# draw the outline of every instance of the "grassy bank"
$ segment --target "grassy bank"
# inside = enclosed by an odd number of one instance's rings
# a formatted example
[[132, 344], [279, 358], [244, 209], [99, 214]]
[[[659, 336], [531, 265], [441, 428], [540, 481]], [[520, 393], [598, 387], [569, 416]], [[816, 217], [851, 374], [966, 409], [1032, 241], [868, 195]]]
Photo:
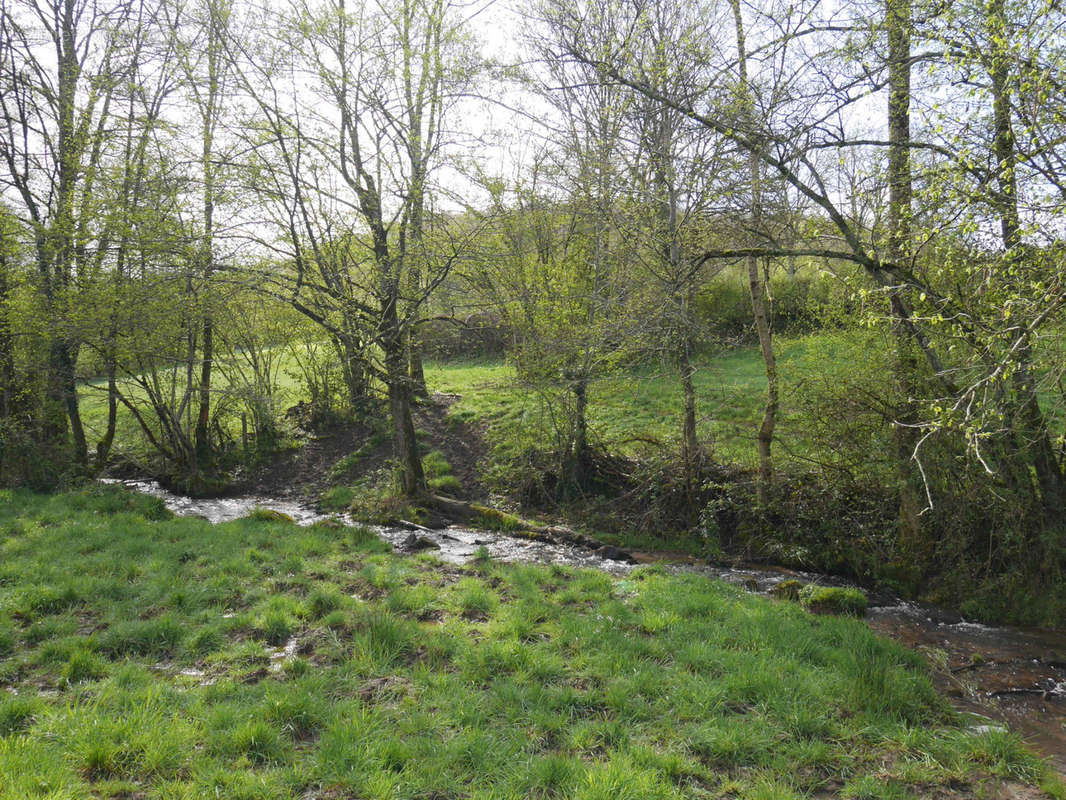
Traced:
[[774, 604], [704, 578], [644, 569], [622, 579], [571, 569], [477, 564], [462, 568], [392, 554], [367, 531], [247, 520], [216, 526], [194, 519], [171, 520], [155, 501], [107, 488], [47, 498], [8, 492], [0, 496], [0, 798], [530, 798], [807, 797], [876, 798], [996, 796], [1003, 781], [1052, 788], [1041, 764], [1005, 732], [967, 730], [934, 694], [918, 659], [851, 620], [810, 616], [791, 603]]

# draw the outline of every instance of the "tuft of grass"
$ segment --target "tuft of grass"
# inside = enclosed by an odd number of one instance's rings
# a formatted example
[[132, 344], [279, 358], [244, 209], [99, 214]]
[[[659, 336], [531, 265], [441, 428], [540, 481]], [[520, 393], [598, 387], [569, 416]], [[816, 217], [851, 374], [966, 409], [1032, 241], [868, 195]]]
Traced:
[[289, 614], [279, 610], [271, 610], [264, 614], [256, 626], [256, 632], [268, 643], [275, 646], [279, 646], [285, 643], [292, 635], [296, 628], [296, 622]]
[[319, 586], [308, 595], [307, 603], [310, 614], [314, 619], [319, 619], [335, 611], [341, 607], [344, 601], [344, 597], [335, 586]]
[[203, 657], [220, 650], [225, 641], [223, 633], [219, 626], [215, 624], [207, 624], [194, 632], [185, 642], [185, 650], [194, 657]]
[[323, 726], [328, 716], [326, 697], [326, 688], [320, 680], [311, 678], [300, 682], [291, 687], [272, 687], [265, 700], [266, 708], [266, 718], [295, 739], [304, 740], [312, 738]]
[[438, 478], [452, 474], [452, 467], [443, 453], [439, 450], [432, 450], [424, 456], [422, 461], [424, 473], [427, 478]]
[[78, 589], [73, 585], [67, 584], [62, 586], [44, 586], [34, 587], [24, 592], [19, 603], [18, 612], [28, 618], [33, 618], [39, 615], [54, 615], [68, 610], [82, 602]]
[[841, 587], [825, 587], [812, 584], [808, 584], [798, 591], [798, 599], [804, 607], [813, 612], [843, 614], [858, 616], [863, 616], [866, 611], [868, 601], [866, 595], [860, 589]]
[[463, 489], [461, 482], [453, 474], [453, 469], [446, 457], [440, 450], [432, 450], [423, 457], [423, 467], [429, 488], [441, 493], [461, 494]]
[[28, 729], [33, 722], [36, 716], [43, 708], [44, 704], [35, 697], [23, 695], [14, 695], [3, 691], [0, 695], [0, 737], [10, 736]]
[[87, 649], [77, 649], [62, 668], [61, 677], [66, 683], [71, 684], [100, 679], [107, 674], [107, 663], [100, 657]]
[[168, 614], [153, 619], [145, 620], [132, 620], [119, 622], [108, 628], [100, 637], [99, 644], [101, 652], [116, 658], [124, 656], [172, 656], [179, 648], [186, 634], [186, 629], [177, 616]]
[[319, 497], [319, 506], [326, 511], [339, 512], [347, 510], [355, 499], [356, 495], [355, 490], [350, 487], [344, 486], [336, 486], [328, 489]]
[[461, 481], [453, 475], [450, 474], [428, 479], [427, 483], [429, 487], [436, 492], [444, 494], [459, 494], [464, 490]]
[[773, 586], [770, 593], [775, 597], [796, 602], [800, 601], [800, 596], [801, 590], [806, 586], [801, 581], [793, 579], [785, 579]]
[[14, 652], [16, 641], [16, 636], [15, 632], [11, 626], [0, 619], [0, 658], [5, 658]]
[[292, 517], [282, 512], [273, 509], [257, 507], [250, 510], [246, 519], [261, 521], [287, 523], [291, 524], [295, 522]]
[[499, 601], [495, 593], [480, 580], [473, 578], [464, 578], [458, 582], [455, 588], [456, 598], [456, 605], [460, 613], [467, 617], [484, 619], [492, 615], [499, 605]]
[[275, 726], [264, 720], [253, 720], [239, 725], [227, 734], [223, 741], [223, 753], [243, 755], [254, 764], [278, 764], [285, 761], [288, 751], [284, 741]]
[[517, 530], [523, 526], [523, 521], [518, 517], [498, 510], [472, 503], [470, 507], [473, 514], [471, 524], [489, 530], [496, 530], [505, 532]]

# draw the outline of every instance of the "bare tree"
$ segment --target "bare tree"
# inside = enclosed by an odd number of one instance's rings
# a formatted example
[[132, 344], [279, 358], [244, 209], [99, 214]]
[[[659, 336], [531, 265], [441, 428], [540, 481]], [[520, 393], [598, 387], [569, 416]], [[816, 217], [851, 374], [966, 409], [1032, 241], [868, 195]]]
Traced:
[[274, 209], [280, 235], [268, 242], [282, 253], [282, 269], [264, 278], [277, 294], [354, 348], [372, 342], [381, 358], [374, 371], [386, 385], [403, 493], [424, 494], [425, 485], [411, 411], [412, 396], [417, 389], [417, 358], [411, 362], [413, 335], [427, 298], [446, 276], [464, 249], [466, 237], [454, 224], [428, 230], [426, 209], [432, 170], [449, 141], [446, 120], [471, 80], [476, 63], [458, 28], [457, 10], [443, 0], [406, 0], [398, 9], [370, 3], [353, 7], [344, 0], [295, 4], [276, 30], [277, 44], [284, 56], [270, 63], [259, 60], [246, 83], [258, 102], [259, 118], [255, 124], [258, 174], [267, 178], [262, 196]]

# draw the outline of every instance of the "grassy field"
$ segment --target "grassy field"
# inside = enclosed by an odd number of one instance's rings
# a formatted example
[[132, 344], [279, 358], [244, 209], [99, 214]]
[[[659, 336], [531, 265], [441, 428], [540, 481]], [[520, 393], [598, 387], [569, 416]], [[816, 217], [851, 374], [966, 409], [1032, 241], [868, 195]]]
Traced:
[[7, 798], [321, 798], [577, 798], [581, 799], [994, 797], [1025, 784], [1065, 797], [1063, 787], [1007, 732], [966, 728], [934, 694], [919, 658], [875, 636], [858, 621], [810, 616], [791, 603], [770, 603], [722, 583], [645, 568], [623, 578], [565, 568], [506, 566], [483, 561], [460, 569], [424, 557], [398, 557], [364, 529], [296, 526], [248, 519], [214, 527], [196, 519], [171, 520], [158, 502], [110, 487], [51, 497], [0, 491], [0, 797]]
[[[701, 437], [718, 461], [753, 466], [756, 462], [755, 431], [762, 414], [766, 382], [763, 364], [757, 348], [742, 347], [702, 359], [695, 377]], [[670, 367], [646, 367], [606, 375], [592, 382], [589, 412], [592, 435], [611, 448], [631, 453], [652, 442], [672, 443], [679, 438], [681, 401], [678, 377]], [[513, 368], [504, 362], [451, 362], [427, 364], [426, 378], [430, 390], [462, 394], [454, 413], [484, 420], [495, 428], [497, 442], [515, 446], [523, 441], [522, 431], [543, 444], [544, 417], [541, 399], [527, 387], [517, 385]], [[780, 456], [787, 461], [791, 453], [806, 454], [812, 444], [806, 439], [795, 402], [797, 390], [812, 381], [831, 382], [836, 375], [847, 374], [871, 347], [869, 337], [853, 332], [825, 332], [791, 339], [779, 338], [777, 345], [782, 387], [782, 408], [778, 436]], [[101, 434], [106, 424], [106, 404], [101, 384], [94, 382], [82, 386], [82, 412], [91, 440]], [[138, 454], [146, 451], [140, 431], [126, 409], [120, 408], [116, 450]], [[294, 365], [284, 362], [278, 370], [278, 404], [281, 409], [304, 399], [292, 374]], [[228, 425], [230, 435], [240, 438], [239, 418]]]
[[[879, 403], [878, 393], [891, 378], [891, 357], [881, 332], [864, 330], [825, 330], [801, 336], [778, 336], [775, 341], [780, 381], [780, 407], [774, 447], [778, 467], [834, 462], [842, 444], [876, 450], [891, 443], [870, 440], [880, 434], [849, 417]], [[613, 451], [626, 454], [657, 453], [665, 446], [677, 448], [680, 435], [681, 393], [677, 373], [669, 364], [613, 371], [595, 377], [590, 387], [588, 416], [592, 437]], [[532, 444], [545, 446], [552, 427], [542, 394], [518, 382], [513, 367], [502, 360], [477, 362], [451, 361], [426, 364], [428, 389], [462, 396], [451, 412], [459, 418], [487, 423], [490, 443], [503, 459]], [[756, 431], [762, 417], [766, 386], [763, 362], [756, 347], [737, 347], [699, 358], [694, 379], [697, 395], [698, 433], [716, 462], [754, 468], [757, 464]], [[100, 381], [82, 384], [82, 414], [92, 443], [106, 428], [106, 401]], [[291, 355], [277, 356], [276, 406], [280, 411], [305, 399]], [[150, 451], [129, 411], [120, 406], [116, 452], [142, 457]], [[1050, 410], [1052, 433], [1062, 430], [1064, 398], [1047, 380], [1041, 389], [1041, 404]], [[1055, 339], [1041, 344], [1038, 372], [1051, 374], [1061, 361], [1060, 343]], [[241, 438], [240, 414], [225, 418], [223, 426], [235, 441]], [[242, 390], [225, 385], [225, 363], [219, 363], [219, 399]], [[836, 398], [836, 405], [818, 406], [818, 398]], [[847, 428], [854, 422], [860, 426], [855, 432]]]
[[[757, 466], [756, 432], [762, 417], [766, 388], [765, 368], [757, 347], [732, 348], [700, 362], [694, 380], [697, 396], [698, 434], [718, 462]], [[667, 368], [646, 367], [605, 376], [593, 382], [589, 395], [589, 426], [594, 437], [613, 450], [633, 454], [649, 443], [675, 443], [680, 439], [681, 389], [677, 373]], [[800, 413], [799, 394], [810, 385], [834, 385], [881, 358], [870, 336], [860, 332], [823, 332], [791, 339], [779, 338], [776, 345], [781, 386], [781, 407], [776, 439], [780, 461], [805, 457], [818, 447], [810, 439]], [[518, 385], [513, 368], [502, 362], [474, 363], [447, 362], [427, 365], [426, 378], [430, 389], [463, 396], [451, 412], [466, 419], [484, 419], [494, 431], [493, 441], [519, 445], [530, 438], [543, 440], [543, 402], [530, 388]]]

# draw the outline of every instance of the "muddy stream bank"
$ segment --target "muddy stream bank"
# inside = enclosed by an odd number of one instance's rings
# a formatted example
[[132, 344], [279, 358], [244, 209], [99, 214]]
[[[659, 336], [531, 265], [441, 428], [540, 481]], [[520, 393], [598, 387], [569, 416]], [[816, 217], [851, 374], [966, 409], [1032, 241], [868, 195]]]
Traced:
[[[873, 592], [866, 620], [872, 629], [923, 653], [932, 665], [934, 682], [959, 710], [977, 715], [973, 725], [1005, 725], [1021, 734], [1032, 747], [1050, 759], [1058, 771], [1066, 776], [1066, 632], [983, 625], [965, 620], [957, 614], [904, 601], [890, 595]], [[401, 551], [414, 545], [433, 549], [442, 560], [462, 564], [474, 557], [482, 547], [494, 561], [558, 564], [599, 569], [617, 575], [626, 574], [641, 563], [663, 562], [676, 571], [695, 572], [743, 586], [751, 591], [766, 595], [778, 582], [790, 578], [827, 585], [849, 585], [834, 577], [765, 566], [715, 566], [693, 559], [676, 560], [660, 554], [632, 553], [638, 564], [611, 559], [589, 550], [561, 542], [536, 541], [495, 532], [450, 527], [439, 530], [373, 527], [379, 536]], [[255, 507], [274, 510], [290, 516], [297, 524], [306, 525], [338, 515], [323, 514], [309, 506], [293, 501], [260, 496], [196, 499], [170, 493], [153, 481], [115, 481], [129, 488], [161, 498], [170, 510], [180, 516], [195, 516], [217, 523], [244, 517]]]

